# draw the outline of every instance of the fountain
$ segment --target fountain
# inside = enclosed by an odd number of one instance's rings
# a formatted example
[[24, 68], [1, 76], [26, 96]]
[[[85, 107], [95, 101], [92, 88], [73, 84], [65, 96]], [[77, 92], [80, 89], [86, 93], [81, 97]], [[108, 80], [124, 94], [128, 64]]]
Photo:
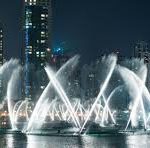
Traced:
[[[116, 132], [129, 132], [131, 129], [135, 131], [137, 130], [140, 124], [144, 130], [149, 130], [150, 126], [150, 112], [149, 108], [150, 102], [150, 94], [145, 84], [147, 77], [147, 72], [148, 70], [145, 64], [141, 61], [136, 59], [134, 62], [139, 64], [135, 71], [126, 66], [121, 65], [117, 64], [117, 56], [112, 54], [102, 59], [102, 63], [106, 65], [106, 70], [104, 78], [101, 83], [98, 95], [93, 98], [89, 98], [89, 100], [81, 101], [81, 98], [70, 98], [66, 92], [62, 83], [61, 80], [66, 81], [72, 73], [79, 61], [79, 55], [75, 56], [69, 60], [55, 73], [49, 65], [46, 65], [45, 70], [50, 81], [42, 93], [40, 97], [35, 105], [30, 101], [26, 99], [17, 101], [19, 98], [18, 90], [21, 79], [20, 77], [20, 73], [22, 69], [17, 60], [12, 59], [4, 64], [0, 69], [0, 74], [4, 80], [6, 84], [7, 91], [6, 92], [6, 97], [11, 127], [14, 131], [18, 130], [28, 134], [33, 134], [37, 131], [42, 131], [53, 134], [60, 134], [60, 130], [63, 134], [68, 133], [76, 133], [80, 134], [84, 133], [91, 133], [88, 131], [92, 130], [92, 133], [103, 133], [115, 131]], [[128, 102], [125, 111], [123, 108], [122, 110], [117, 108], [117, 103], [114, 103], [115, 96], [118, 96], [121, 91], [128, 94]], [[111, 85], [111, 89], [109, 84], [114, 83], [111, 78], [117, 74], [119, 81], [115, 80], [115, 85]], [[53, 99], [51, 92], [55, 90], [56, 95]], [[123, 125], [120, 122], [121, 119], [125, 121]], [[17, 126], [21, 123], [21, 127]], [[19, 123], [20, 119], [22, 121]]]
[[[36, 115], [38, 111], [41, 107], [42, 102], [46, 99], [51, 97], [49, 93], [52, 86], [52, 84], [50, 81], [40, 97], [34, 109], [28, 124], [27, 131], [29, 131], [34, 127], [32, 127], [34, 123], [33, 123], [35, 119]], [[70, 72], [74, 69], [77, 64], [78, 64], [79, 56], [77, 56], [79, 55], [75, 56], [72, 58], [61, 67], [56, 74], [56, 77], [60, 77], [65, 70], [69, 68], [70, 70]], [[43, 120], [41, 123], [42, 126], [43, 122]], [[47, 111], [48, 113], [48, 110]], [[45, 120], [45, 117], [44, 118]]]

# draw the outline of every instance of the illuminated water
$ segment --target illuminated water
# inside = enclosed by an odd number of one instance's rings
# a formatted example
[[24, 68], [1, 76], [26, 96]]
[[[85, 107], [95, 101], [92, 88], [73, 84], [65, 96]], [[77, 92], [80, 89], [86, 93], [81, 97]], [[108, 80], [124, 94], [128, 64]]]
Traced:
[[[62, 124], [61, 120], [68, 124], [69, 122], [72, 127], [77, 127], [77, 130], [72, 132], [88, 133], [87, 132], [94, 129], [88, 127], [91, 123], [96, 126], [105, 128], [106, 127], [123, 130], [138, 129], [150, 129], [150, 94], [148, 89], [145, 84], [147, 79], [148, 69], [143, 60], [135, 59], [127, 63], [127, 65], [117, 63], [117, 56], [113, 54], [102, 58], [101, 63], [96, 69], [106, 69], [103, 71], [97, 71], [98, 75], [103, 78], [96, 77], [99, 82], [98, 90], [97, 95], [87, 99], [80, 97], [71, 97], [71, 88], [72, 79], [70, 82], [70, 77], [79, 61], [79, 56], [75, 56], [68, 60], [57, 72], [52, 69], [49, 65], [46, 65], [45, 70], [49, 79], [48, 85], [47, 86], [36, 103], [28, 100], [28, 98], [23, 98], [19, 97], [19, 91], [21, 79], [19, 77], [23, 69], [19, 64], [18, 60], [11, 60], [5, 63], [0, 69], [0, 73], [3, 77], [4, 81], [6, 85], [6, 100], [4, 97], [4, 103], [7, 99], [8, 110], [10, 119], [10, 123], [13, 130], [19, 130], [25, 133], [34, 133], [37, 129], [39, 130], [43, 128], [50, 128], [51, 124], [57, 125], [55, 124], [58, 122]], [[74, 79], [73, 82], [74, 85]]]
[[7, 134], [5, 135], [0, 135], [0, 148], [149, 148], [150, 146], [150, 136], [144, 135], [139, 136], [139, 135], [130, 136], [124, 137], [109, 137], [111, 136], [105, 137], [92, 137], [88, 136], [82, 137], [62, 137], [42, 136], [24, 136]]

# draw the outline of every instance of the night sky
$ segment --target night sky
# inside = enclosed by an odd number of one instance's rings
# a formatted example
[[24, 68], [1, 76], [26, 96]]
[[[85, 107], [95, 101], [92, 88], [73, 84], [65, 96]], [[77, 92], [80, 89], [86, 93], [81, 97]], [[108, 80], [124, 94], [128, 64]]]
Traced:
[[[53, 32], [53, 40], [52, 38], [53, 47], [58, 46], [61, 42], [65, 42], [70, 49], [74, 49], [77, 53], [81, 54], [84, 60], [94, 59], [99, 54], [112, 52], [115, 49], [120, 49], [123, 55], [127, 56], [131, 56], [133, 52], [132, 46], [135, 41], [139, 40], [143, 40], [150, 41], [150, 1], [140, 0], [53, 0], [53, 24], [52, 28]], [[22, 45], [21, 19], [22, 15], [22, 0], [1, 0], [0, 9], [0, 19], [2, 23], [3, 21], [5, 32], [5, 54], [8, 58], [13, 57], [20, 57]]]

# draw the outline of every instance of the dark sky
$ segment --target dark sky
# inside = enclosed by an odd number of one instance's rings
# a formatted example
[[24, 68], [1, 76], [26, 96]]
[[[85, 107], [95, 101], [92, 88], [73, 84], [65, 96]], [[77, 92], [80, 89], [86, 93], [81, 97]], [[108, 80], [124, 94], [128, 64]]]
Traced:
[[[150, 0], [140, 0], [53, 0], [53, 46], [57, 46], [60, 43], [65, 41], [68, 46], [72, 49], [77, 49], [77, 52], [81, 54], [84, 59], [91, 59], [95, 58], [98, 54], [111, 52], [114, 49], [120, 49], [123, 55], [130, 56], [133, 52], [131, 47], [134, 42], [138, 40], [150, 40]], [[6, 40], [5, 44], [6, 54], [10, 57], [20, 57], [20, 52], [22, 47], [21, 30], [22, 3], [23, 0], [1, 0], [0, 11], [0, 20], [4, 23], [4, 27], [6, 35]]]

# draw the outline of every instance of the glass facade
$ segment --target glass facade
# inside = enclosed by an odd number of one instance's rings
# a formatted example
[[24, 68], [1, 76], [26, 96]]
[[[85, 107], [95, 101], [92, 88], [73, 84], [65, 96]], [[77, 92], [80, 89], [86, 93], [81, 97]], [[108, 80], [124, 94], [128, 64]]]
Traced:
[[149, 63], [150, 61], [150, 53], [149, 44], [147, 42], [143, 41], [140, 41], [136, 43], [134, 50], [134, 56], [137, 58], [144, 59], [145, 64], [146, 63]]
[[[45, 64], [45, 62], [47, 62], [49, 58], [48, 56], [49, 54], [47, 48], [48, 50], [48, 40], [49, 32], [48, 28], [49, 24], [48, 20], [49, 14], [49, 0], [25, 0], [24, 15], [24, 52], [23, 52], [25, 68], [25, 97], [31, 99], [33, 96], [36, 83], [36, 73], [34, 73], [42, 70]], [[44, 88], [44, 84], [42, 84], [43, 79], [40, 83], [40, 88]]]
[[[3, 58], [4, 60], [3, 55], [3, 28], [1, 23], [0, 26], [0, 66], [4, 65], [3, 64]], [[3, 86], [2, 81], [2, 77], [0, 74], [0, 100], [3, 96]]]
[[3, 29], [1, 24], [0, 26], [0, 65], [4, 64], [3, 63]]

